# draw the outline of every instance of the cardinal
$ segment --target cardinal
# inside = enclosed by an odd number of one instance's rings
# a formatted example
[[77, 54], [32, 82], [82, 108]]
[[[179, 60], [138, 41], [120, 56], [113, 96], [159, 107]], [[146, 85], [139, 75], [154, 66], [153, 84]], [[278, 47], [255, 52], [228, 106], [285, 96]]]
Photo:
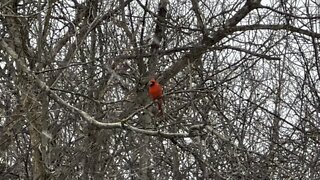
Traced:
[[163, 96], [163, 92], [162, 87], [155, 79], [151, 79], [149, 83], [149, 95], [154, 102], [157, 103], [158, 107], [158, 109], [161, 115], [163, 112], [162, 108], [163, 98], [162, 100]]

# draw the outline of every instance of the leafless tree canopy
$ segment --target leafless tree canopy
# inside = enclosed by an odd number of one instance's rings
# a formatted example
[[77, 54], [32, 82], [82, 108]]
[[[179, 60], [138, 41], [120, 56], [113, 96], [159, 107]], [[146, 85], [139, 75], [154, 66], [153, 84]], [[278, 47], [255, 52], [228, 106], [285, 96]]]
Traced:
[[[9, 0], [1, 0], [0, 5], [0, 175], [1, 179], [218, 179], [320, 179], [320, 64], [319, 48], [320, 30], [320, 5], [318, 0], [156, 0]], [[160, 114], [147, 93], [147, 82], [154, 77], [164, 86], [164, 115]]]

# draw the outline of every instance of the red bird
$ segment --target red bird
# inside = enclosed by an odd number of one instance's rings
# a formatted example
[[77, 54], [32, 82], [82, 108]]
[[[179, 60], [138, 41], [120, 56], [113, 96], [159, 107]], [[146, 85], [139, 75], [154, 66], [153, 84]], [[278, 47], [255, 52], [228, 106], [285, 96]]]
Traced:
[[163, 92], [162, 87], [155, 79], [151, 79], [149, 83], [149, 95], [152, 99], [153, 101], [157, 103], [159, 112], [162, 114], [163, 110], [162, 112], [162, 105], [163, 101], [162, 96], [163, 98]]

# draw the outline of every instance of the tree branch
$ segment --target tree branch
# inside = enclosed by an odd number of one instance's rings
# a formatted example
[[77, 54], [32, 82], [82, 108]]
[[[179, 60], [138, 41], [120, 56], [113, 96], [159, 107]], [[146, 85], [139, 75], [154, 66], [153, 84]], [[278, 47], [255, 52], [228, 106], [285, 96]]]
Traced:
[[255, 25], [251, 25], [237, 26], [229, 28], [229, 31], [232, 32], [240, 31], [253, 30], [259, 30], [257, 29], [266, 30], [286, 30], [292, 32], [298, 33], [313, 37], [318, 38], [320, 38], [320, 34], [315, 32], [310, 31], [289, 25], [284, 24], [282, 25], [272, 25], [266, 24], [268, 25], [260, 24], [253, 24]]
[[193, 63], [200, 59], [201, 59], [202, 54], [206, 52], [211, 46], [217, 43], [227, 36], [233, 32], [228, 31], [230, 30], [229, 29], [235, 26], [248, 14], [253, 10], [260, 6], [260, 0], [247, 0], [247, 1], [243, 7], [234, 14], [231, 18], [227, 20], [224, 26], [224, 27], [219, 28], [211, 37], [204, 38], [197, 48], [194, 49], [184, 55], [183, 57], [170, 67], [164, 72], [163, 71], [163, 76], [159, 79], [160, 83], [165, 84], [168, 80], [186, 67], [189, 63]]

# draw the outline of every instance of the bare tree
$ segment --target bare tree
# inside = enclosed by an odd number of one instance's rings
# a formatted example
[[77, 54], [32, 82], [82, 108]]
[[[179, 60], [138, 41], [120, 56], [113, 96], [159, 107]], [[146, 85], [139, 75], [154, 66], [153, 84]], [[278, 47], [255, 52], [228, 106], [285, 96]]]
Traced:
[[[237, 1], [219, 0], [202, 1], [198, 0], [158, 1], [143, 0], [98, 1], [81, 0], [60, 1], [4, 0], [0, 2], [0, 176], [6, 179], [221, 179], [319, 179], [320, 137], [319, 124], [320, 104], [319, 86], [320, 78], [319, 44], [320, 32], [320, 5], [316, 0], [280, 1], [262, 2], [258, 0]], [[147, 94], [147, 82], [154, 77], [164, 86], [165, 112], [160, 116]]]

